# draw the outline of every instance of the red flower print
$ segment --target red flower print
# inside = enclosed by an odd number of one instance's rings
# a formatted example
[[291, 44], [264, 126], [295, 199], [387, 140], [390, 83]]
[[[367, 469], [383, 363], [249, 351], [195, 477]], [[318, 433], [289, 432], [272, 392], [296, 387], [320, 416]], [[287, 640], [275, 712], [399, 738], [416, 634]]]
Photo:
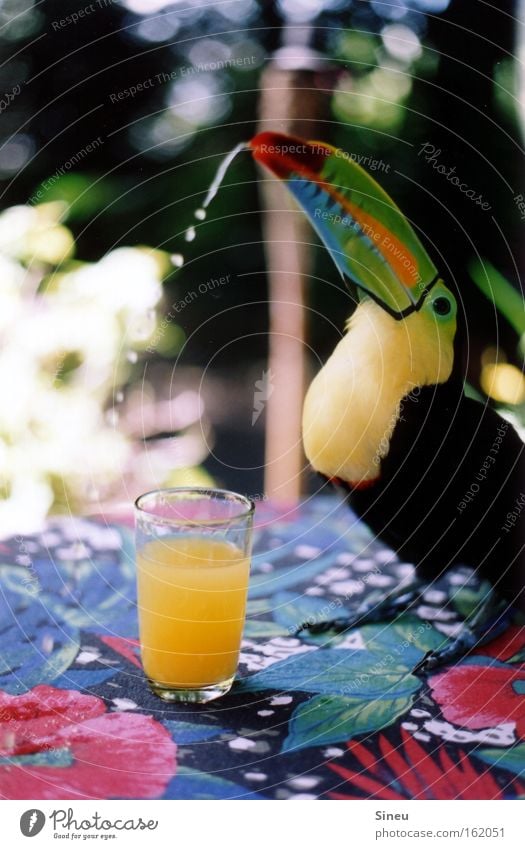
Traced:
[[506, 662], [525, 648], [525, 626], [519, 626], [515, 625], [510, 627], [501, 635], [487, 644], [480, 647], [475, 653], [480, 655], [487, 656]]
[[0, 766], [0, 797], [7, 799], [94, 799], [117, 798], [156, 798], [162, 795], [175, 772], [176, 747], [168, 731], [151, 717], [129, 713], [107, 712], [102, 699], [75, 691], [62, 690], [46, 685], [40, 685], [24, 695], [12, 696], [0, 691], [0, 757], [4, 761]]
[[396, 748], [382, 733], [378, 737], [378, 754], [362, 743], [352, 741], [346, 745], [356, 764], [354, 769], [330, 763], [329, 768], [345, 780], [337, 791], [329, 794], [331, 798], [341, 800], [365, 798], [388, 800], [423, 799], [431, 800], [458, 799], [501, 799], [508, 795], [519, 795], [525, 793], [525, 786], [517, 780], [510, 780], [504, 788], [500, 787], [489, 768], [474, 766], [466, 753], [459, 750], [454, 761], [443, 747], [430, 754], [403, 729], [401, 745]]
[[443, 716], [449, 721], [473, 730], [495, 726], [505, 722], [516, 722], [516, 733], [521, 737], [525, 737], [525, 669], [510, 667], [492, 667], [463, 664], [449, 669], [428, 679], [435, 700], [440, 706]]

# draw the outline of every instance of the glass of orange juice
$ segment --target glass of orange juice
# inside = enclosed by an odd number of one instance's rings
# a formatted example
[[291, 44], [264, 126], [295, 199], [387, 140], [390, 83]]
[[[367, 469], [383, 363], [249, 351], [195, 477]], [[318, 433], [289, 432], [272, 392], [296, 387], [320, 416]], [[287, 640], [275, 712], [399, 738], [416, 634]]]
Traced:
[[141, 654], [145, 673], [153, 693], [168, 701], [204, 703], [227, 693], [235, 677], [244, 622], [249, 575], [254, 504], [246, 497], [225, 490], [188, 487], [158, 490], [141, 495], [135, 503], [138, 607]]

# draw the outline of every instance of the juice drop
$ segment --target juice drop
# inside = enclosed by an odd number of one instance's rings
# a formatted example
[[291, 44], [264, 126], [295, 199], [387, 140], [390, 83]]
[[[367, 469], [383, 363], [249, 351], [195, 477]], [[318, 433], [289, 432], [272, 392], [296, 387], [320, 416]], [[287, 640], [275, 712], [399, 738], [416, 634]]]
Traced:
[[132, 350], [129, 350], [126, 356], [126, 359], [131, 363], [136, 363], [138, 360], [138, 355], [136, 351]]
[[[201, 207], [194, 211], [194, 217], [199, 221], [204, 221], [206, 218], [206, 209], [216, 195], [230, 165], [236, 156], [243, 150], [249, 149], [247, 143], [243, 142], [237, 145], [221, 162], [219, 166]], [[196, 237], [196, 230], [194, 226], [189, 226], [184, 235], [185, 241], [189, 243], [194, 241]], [[180, 254], [173, 254], [171, 257], [172, 264], [176, 267], [182, 267], [185, 258]]]

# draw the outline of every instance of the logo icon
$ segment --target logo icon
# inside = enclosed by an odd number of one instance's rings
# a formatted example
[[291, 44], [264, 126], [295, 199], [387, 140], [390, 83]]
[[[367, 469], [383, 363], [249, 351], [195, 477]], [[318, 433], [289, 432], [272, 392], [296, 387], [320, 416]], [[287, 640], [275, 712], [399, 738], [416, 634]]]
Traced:
[[30, 809], [23, 813], [20, 819], [20, 828], [23, 835], [27, 837], [33, 837], [40, 833], [44, 826], [46, 818], [44, 813], [38, 809]]
[[272, 370], [263, 371], [262, 377], [259, 380], [255, 381], [255, 389], [253, 399], [252, 426], [254, 426], [264, 409], [266, 403], [272, 395], [274, 390], [273, 377]]

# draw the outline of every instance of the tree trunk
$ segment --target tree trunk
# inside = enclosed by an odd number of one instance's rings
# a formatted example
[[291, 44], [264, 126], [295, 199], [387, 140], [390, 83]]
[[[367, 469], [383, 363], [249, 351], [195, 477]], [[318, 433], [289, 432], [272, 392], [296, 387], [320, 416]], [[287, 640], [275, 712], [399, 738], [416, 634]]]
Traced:
[[[295, 206], [288, 192], [280, 182], [264, 173], [261, 181], [264, 212], [264, 233], [269, 283], [269, 314], [270, 323], [268, 393], [266, 413], [265, 492], [272, 500], [286, 504], [294, 504], [300, 498], [305, 460], [302, 448], [301, 427], [302, 409], [305, 387], [305, 281], [310, 269], [310, 243], [313, 238], [311, 228], [302, 212]], [[315, 87], [316, 72], [312, 70], [287, 70], [272, 62], [262, 76], [259, 131], [268, 130], [296, 135], [309, 139], [316, 138], [327, 95]]]

